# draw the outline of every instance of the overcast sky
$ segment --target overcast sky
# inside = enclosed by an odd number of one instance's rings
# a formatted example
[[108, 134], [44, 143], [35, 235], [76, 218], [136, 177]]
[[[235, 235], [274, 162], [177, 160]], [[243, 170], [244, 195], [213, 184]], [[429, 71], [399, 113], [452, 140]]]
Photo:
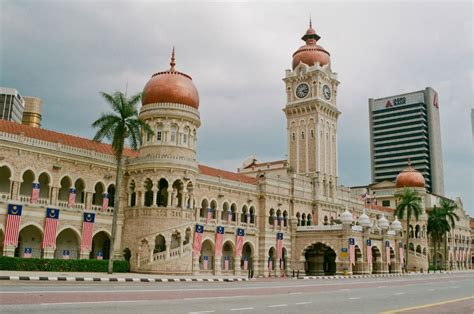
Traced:
[[128, 94], [140, 92], [152, 74], [168, 68], [172, 45], [176, 46], [176, 68], [192, 76], [200, 95], [201, 127], [199, 131], [198, 158], [201, 163], [234, 171], [248, 155], [255, 155], [260, 162], [286, 158], [286, 123], [282, 109], [285, 104], [284, 71], [291, 66], [291, 54], [304, 43], [300, 40], [308, 26], [308, 16], [312, 16], [314, 28], [322, 38], [318, 43], [331, 53], [332, 69], [339, 74], [338, 106], [341, 113], [338, 125], [340, 183], [344, 185], [370, 184], [370, 163], [368, 117], [368, 98], [375, 98], [432, 87], [439, 92], [446, 195], [451, 197], [462, 196], [466, 209], [474, 215], [473, 158], [473, 142], [471, 136], [470, 109], [473, 104], [473, 6], [471, 2], [427, 2], [377, 3], [371, 2], [327, 3], [240, 3], [226, 4], [195, 1], [195, 3], [91, 1], [0, 1], [0, 86], [16, 87], [21, 94], [40, 97], [44, 100], [43, 127], [91, 138], [94, 132], [89, 125], [103, 112], [109, 109], [98, 93], [129, 89]]

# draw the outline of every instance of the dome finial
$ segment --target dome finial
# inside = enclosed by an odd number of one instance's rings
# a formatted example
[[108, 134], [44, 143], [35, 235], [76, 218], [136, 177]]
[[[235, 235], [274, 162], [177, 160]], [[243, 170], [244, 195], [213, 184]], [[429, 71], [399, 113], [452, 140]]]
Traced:
[[311, 16], [310, 14], [309, 24], [309, 28], [312, 28], [312, 21]]
[[175, 70], [174, 66], [175, 68], [175, 48], [173, 45], [172, 52], [172, 53], [170, 65], [171, 66], [170, 71], [174, 71]]

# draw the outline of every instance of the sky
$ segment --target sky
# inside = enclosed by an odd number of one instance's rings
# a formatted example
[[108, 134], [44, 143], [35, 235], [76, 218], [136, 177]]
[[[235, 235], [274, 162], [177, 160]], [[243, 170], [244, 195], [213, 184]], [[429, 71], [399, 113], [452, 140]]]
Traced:
[[370, 163], [368, 117], [368, 98], [376, 98], [433, 87], [439, 94], [445, 182], [445, 194], [449, 197], [461, 196], [466, 210], [474, 217], [473, 146], [470, 112], [474, 103], [473, 34], [473, 2], [317, 2], [230, 2], [86, 1], [0, 1], [0, 86], [17, 88], [23, 95], [43, 98], [43, 128], [91, 138], [95, 132], [90, 125], [101, 113], [109, 110], [99, 92], [127, 91], [128, 95], [140, 92], [153, 73], [168, 69], [172, 46], [176, 47], [176, 69], [191, 75], [200, 95], [201, 126], [198, 132], [198, 161], [203, 164], [235, 171], [249, 155], [254, 155], [260, 161], [286, 159], [286, 123], [283, 110], [286, 98], [282, 78], [291, 66], [292, 54], [303, 43], [300, 38], [307, 29], [310, 15], [317, 33], [322, 37], [318, 43], [331, 53], [332, 70], [339, 74], [338, 109], [342, 112], [338, 122], [339, 183], [346, 186], [370, 184]]

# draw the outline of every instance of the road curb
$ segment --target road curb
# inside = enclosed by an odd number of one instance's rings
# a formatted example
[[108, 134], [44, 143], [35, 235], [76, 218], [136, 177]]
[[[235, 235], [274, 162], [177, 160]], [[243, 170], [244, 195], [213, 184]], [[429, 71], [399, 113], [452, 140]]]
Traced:
[[364, 278], [375, 278], [392, 277], [413, 276], [417, 275], [421, 275], [425, 276], [439, 274], [450, 274], [453, 272], [445, 272], [443, 273], [420, 273], [398, 274], [384, 274], [362, 275], [349, 275], [345, 276], [341, 275], [331, 276], [307, 276], [296, 278], [299, 279], [305, 280], [320, 279], [343, 279]]
[[130, 282], [139, 283], [162, 282], [237, 282], [248, 281], [248, 278], [236, 278], [232, 277], [226, 278], [155, 278], [145, 277], [135, 278], [131, 277], [127, 278], [115, 277], [77, 277], [55, 276], [0, 276], [0, 281], [12, 280], [21, 281], [61, 281], [84, 282]]

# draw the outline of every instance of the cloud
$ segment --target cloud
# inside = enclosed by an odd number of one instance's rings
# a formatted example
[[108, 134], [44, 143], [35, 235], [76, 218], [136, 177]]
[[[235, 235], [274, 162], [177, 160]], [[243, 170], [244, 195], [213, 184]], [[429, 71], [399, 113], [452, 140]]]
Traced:
[[290, 67], [292, 53], [304, 43], [299, 39], [307, 28], [307, 18], [311, 14], [316, 31], [323, 37], [319, 43], [331, 53], [332, 67], [339, 74], [338, 108], [342, 112], [338, 125], [340, 183], [348, 186], [370, 183], [370, 167], [368, 121], [368, 99], [417, 90], [430, 86], [439, 92], [446, 192], [449, 196], [462, 195], [467, 210], [473, 214], [474, 198], [472, 176], [461, 175], [472, 168], [472, 143], [469, 116], [470, 106], [473, 102], [472, 28], [473, 30], [472, 2], [429, 3], [425, 2], [380, 3], [369, 2], [347, 3], [199, 3], [81, 1], [11, 1], [2, 3], [1, 18], [0, 85], [16, 87], [23, 94], [44, 98], [44, 127], [89, 137], [94, 133], [89, 124], [103, 111], [109, 110], [98, 93], [127, 89], [128, 93], [139, 93], [153, 72], [168, 69], [171, 47], [176, 46], [177, 69], [191, 75], [200, 93], [202, 126], [199, 131], [198, 156], [200, 162], [233, 170], [250, 154], [261, 160], [286, 158], [286, 121], [282, 110], [286, 100], [283, 81], [284, 70]]

